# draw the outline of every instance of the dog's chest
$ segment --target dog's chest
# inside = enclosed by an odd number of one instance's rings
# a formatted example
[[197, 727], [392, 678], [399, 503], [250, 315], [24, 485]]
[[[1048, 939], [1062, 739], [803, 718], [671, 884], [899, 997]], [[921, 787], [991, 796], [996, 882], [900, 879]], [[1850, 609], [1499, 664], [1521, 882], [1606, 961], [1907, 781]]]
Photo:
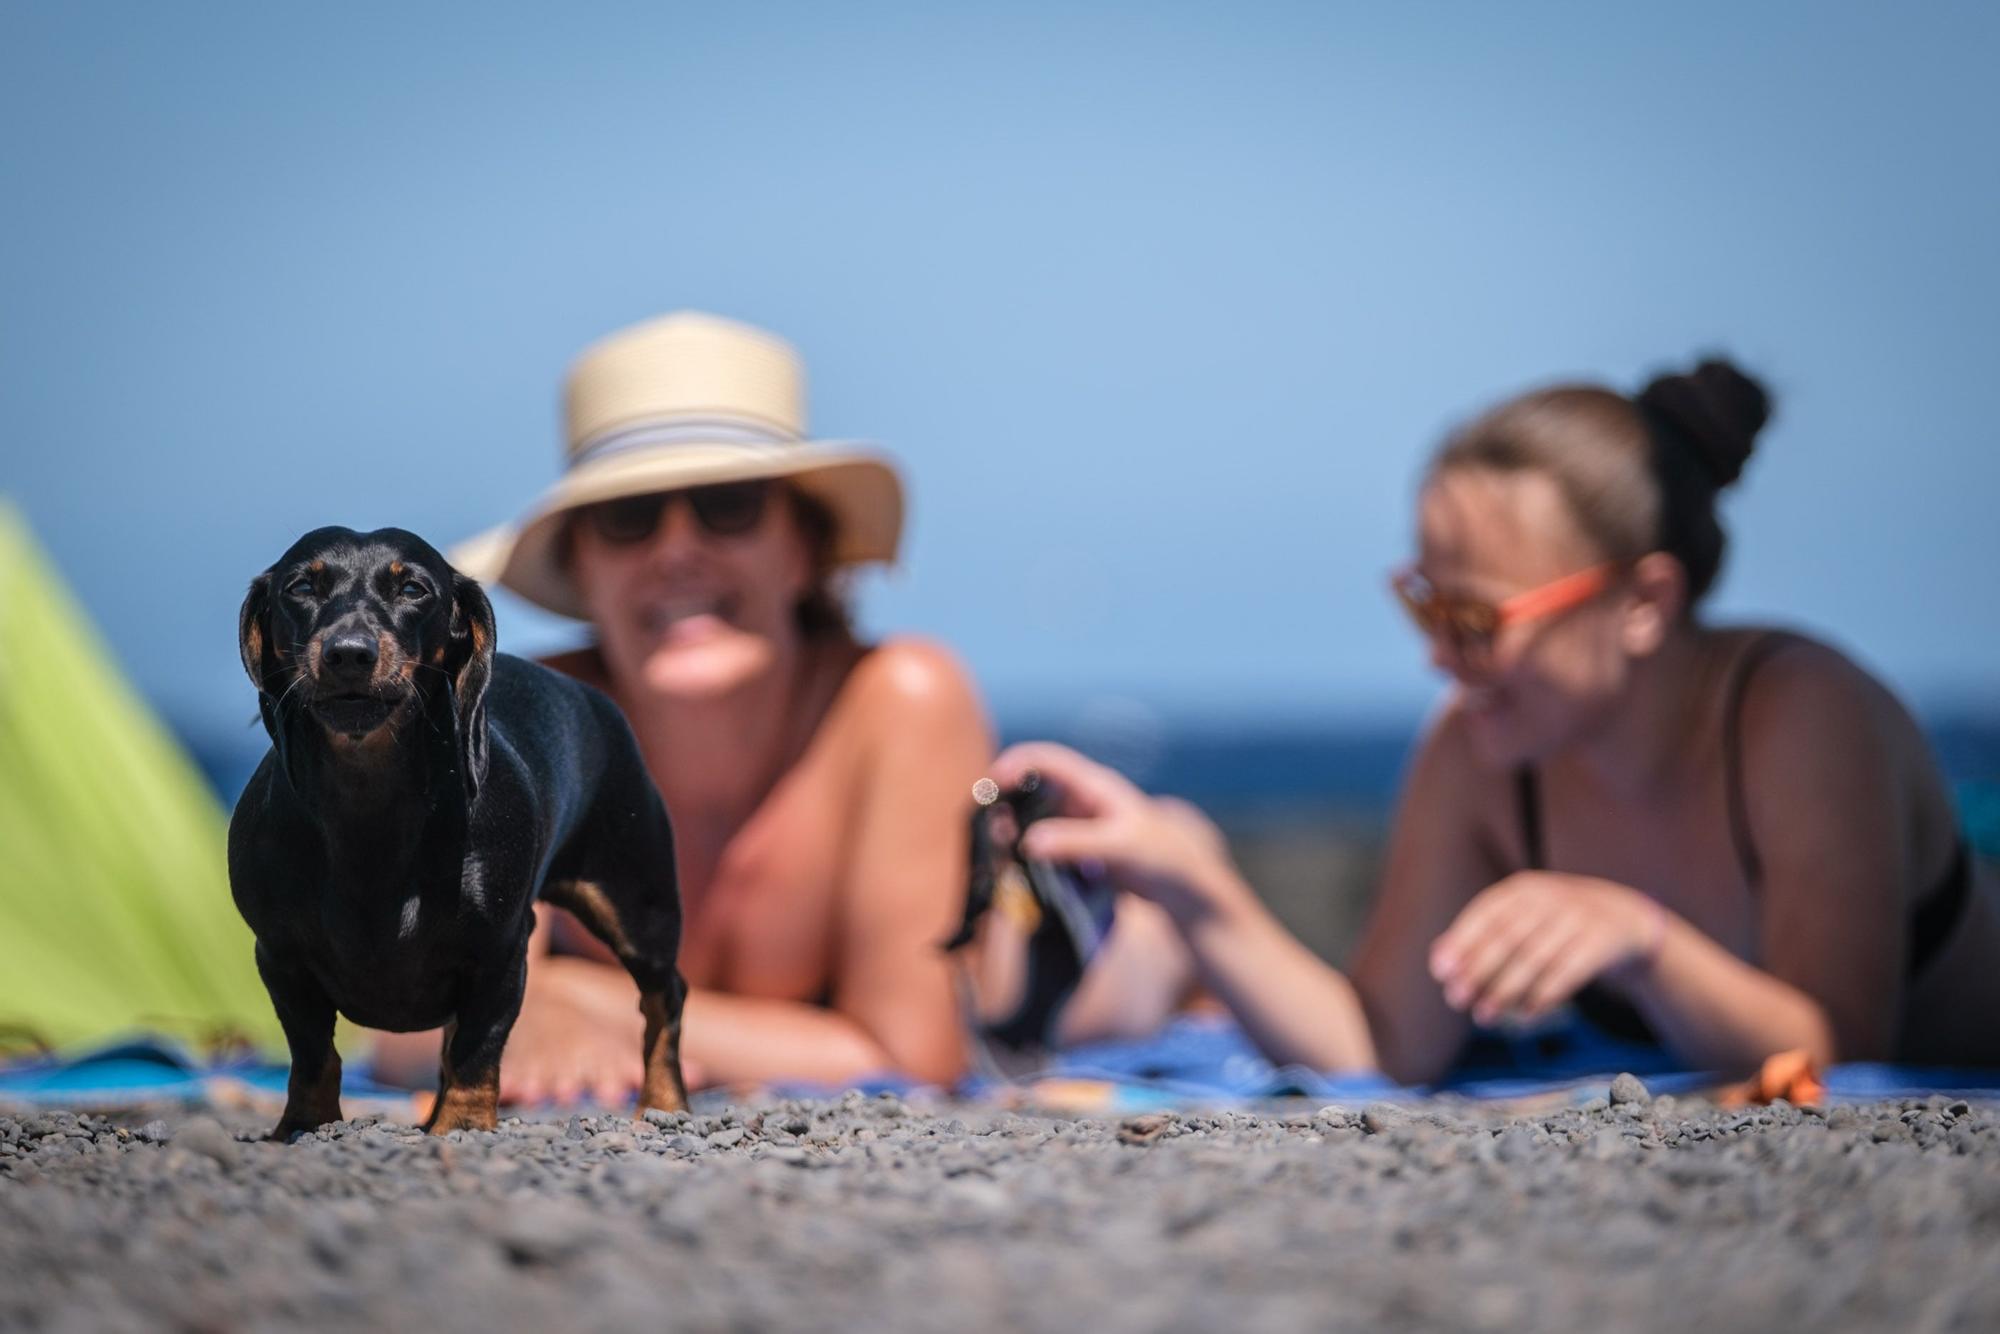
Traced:
[[468, 924], [461, 920], [456, 883], [440, 886], [379, 886], [365, 899], [348, 898], [329, 905], [322, 917], [322, 975], [342, 1012], [358, 1022], [381, 1027], [429, 1026], [449, 1016], [469, 958], [478, 942], [467, 938]]

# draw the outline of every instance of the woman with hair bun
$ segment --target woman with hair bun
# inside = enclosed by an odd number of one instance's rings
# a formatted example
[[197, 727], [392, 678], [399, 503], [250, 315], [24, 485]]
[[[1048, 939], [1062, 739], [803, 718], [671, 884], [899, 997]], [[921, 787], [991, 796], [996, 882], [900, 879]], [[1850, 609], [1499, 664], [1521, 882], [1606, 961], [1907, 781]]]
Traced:
[[1530, 392], [1491, 410], [1448, 439], [1430, 464], [1417, 504], [1418, 560], [1394, 584], [1453, 689], [1419, 746], [1399, 805], [1381, 892], [1348, 974], [1330, 969], [1285, 932], [1238, 875], [1213, 827], [1184, 806], [1151, 800], [1115, 774], [1057, 746], [1019, 745], [995, 762], [1003, 785], [1036, 768], [1063, 790], [1068, 818], [1035, 823], [1023, 838], [1032, 856], [1104, 862], [1122, 886], [1167, 908], [1207, 983], [1271, 1057], [1331, 1070], [1378, 1069], [1407, 1083], [1435, 1079], [1461, 1059], [1477, 1029], [1543, 1017], [1566, 1003], [1610, 1035], [1657, 1044], [1684, 1066], [1742, 1070], [1779, 1051], [1804, 1048], [1816, 1059], [2000, 1065], [2000, 917], [1958, 830], [1950, 797], [1918, 726], [1890, 692], [1835, 649], [1785, 630], [1711, 627], [1697, 614], [1725, 553], [1715, 502], [1742, 470], [1771, 408], [1763, 387], [1726, 361], [1710, 361], [1626, 396], [1599, 386], [1562, 386]]

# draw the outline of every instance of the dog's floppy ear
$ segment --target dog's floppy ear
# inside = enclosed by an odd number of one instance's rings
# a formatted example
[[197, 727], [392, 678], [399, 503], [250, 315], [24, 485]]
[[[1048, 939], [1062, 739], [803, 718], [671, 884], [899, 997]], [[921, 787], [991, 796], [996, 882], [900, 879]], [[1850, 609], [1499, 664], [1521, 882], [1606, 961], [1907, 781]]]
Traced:
[[277, 752], [281, 769], [296, 790], [302, 777], [293, 767], [295, 752], [278, 710], [282, 689], [274, 692], [273, 684], [282, 662], [276, 653], [268, 618], [272, 572], [267, 570], [252, 580], [239, 613], [239, 647], [244, 668], [257, 689], [260, 718]]
[[449, 662], [459, 764], [468, 802], [475, 798], [486, 776], [489, 753], [486, 708], [486, 697], [491, 678], [497, 634], [490, 600], [475, 580], [454, 571], [452, 578], [453, 608]]
[[272, 576], [267, 569], [252, 580], [239, 612], [239, 646], [242, 662], [248, 676], [261, 694], [266, 692], [265, 678], [271, 667], [269, 659], [270, 636], [266, 622]]

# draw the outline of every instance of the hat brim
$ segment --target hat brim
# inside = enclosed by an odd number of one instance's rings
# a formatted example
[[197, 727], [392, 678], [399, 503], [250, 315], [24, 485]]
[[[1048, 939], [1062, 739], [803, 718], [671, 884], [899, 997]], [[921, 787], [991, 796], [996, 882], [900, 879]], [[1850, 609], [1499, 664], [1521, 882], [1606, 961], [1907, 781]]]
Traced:
[[728, 481], [781, 478], [824, 505], [835, 520], [832, 557], [835, 565], [896, 561], [905, 507], [899, 475], [885, 457], [845, 442], [821, 442], [773, 449], [729, 444], [679, 444], [615, 454], [571, 469], [515, 523], [495, 528], [455, 545], [447, 555], [455, 568], [484, 584], [498, 584], [546, 610], [581, 620], [589, 619], [583, 598], [560, 558], [560, 537], [568, 514], [583, 506], [616, 498]]

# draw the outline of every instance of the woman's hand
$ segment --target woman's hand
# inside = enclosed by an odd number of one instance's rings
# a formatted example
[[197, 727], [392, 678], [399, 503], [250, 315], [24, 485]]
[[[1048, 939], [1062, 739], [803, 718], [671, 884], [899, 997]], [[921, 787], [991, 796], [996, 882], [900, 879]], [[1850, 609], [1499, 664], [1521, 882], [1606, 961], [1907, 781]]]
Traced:
[[1117, 772], [1064, 747], [1040, 742], [1012, 746], [995, 760], [990, 774], [1003, 788], [1017, 785], [1030, 769], [1038, 771], [1060, 796], [1060, 814], [1034, 822], [1022, 835], [1021, 851], [1040, 860], [1101, 863], [1119, 887], [1159, 903], [1177, 918], [1185, 920], [1240, 884], [1230, 863], [1225, 840], [1214, 824], [1193, 805], [1176, 799], [1150, 797]]
[[1593, 877], [1528, 870], [1503, 879], [1475, 896], [1430, 948], [1430, 972], [1443, 989], [1447, 1003], [1484, 1026], [1504, 1017], [1531, 1019], [1549, 1012], [1593, 979], [1656, 957], [1666, 926], [1665, 911], [1654, 900], [1626, 886]]

